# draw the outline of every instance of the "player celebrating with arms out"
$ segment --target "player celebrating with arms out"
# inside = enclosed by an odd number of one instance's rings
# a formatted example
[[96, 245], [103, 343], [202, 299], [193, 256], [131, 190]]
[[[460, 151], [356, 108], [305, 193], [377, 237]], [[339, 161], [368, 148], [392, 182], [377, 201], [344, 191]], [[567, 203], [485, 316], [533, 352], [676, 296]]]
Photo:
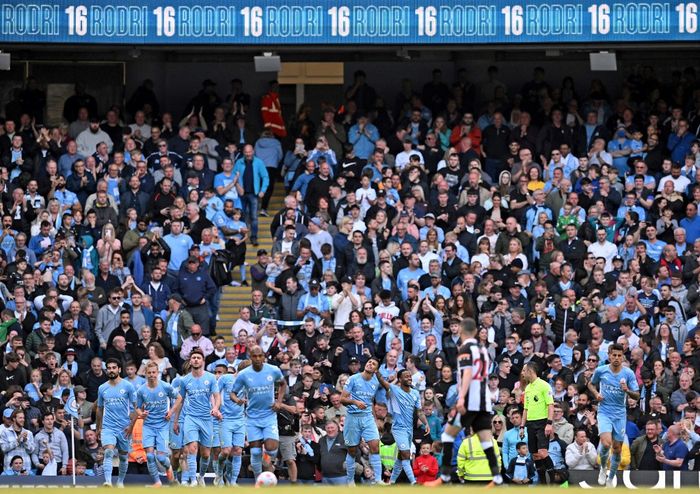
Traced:
[[524, 392], [524, 408], [520, 430], [520, 438], [523, 439], [527, 429], [528, 443], [528, 449], [531, 453], [538, 473], [540, 484], [547, 484], [547, 473], [553, 469], [554, 465], [548, 453], [549, 443], [548, 437], [553, 433], [553, 420], [554, 402], [550, 385], [538, 376], [538, 365], [530, 361], [523, 368], [522, 375], [527, 383]]
[[389, 385], [378, 372], [380, 361], [375, 357], [370, 357], [362, 372], [353, 375], [348, 379], [341, 395], [341, 403], [347, 406], [347, 412], [345, 426], [343, 432], [345, 444], [348, 449], [346, 457], [346, 465], [347, 481], [349, 485], [354, 485], [355, 467], [355, 456], [361, 439], [365, 440], [370, 450], [370, 464], [374, 473], [374, 484], [383, 485], [381, 458], [379, 454], [379, 433], [372, 412], [373, 402], [380, 385], [389, 392]]
[[140, 386], [137, 392], [137, 405], [140, 416], [144, 419], [142, 437], [142, 443], [146, 453], [148, 470], [154, 481], [154, 487], [160, 487], [161, 485], [156, 459], [166, 470], [167, 477], [170, 482], [174, 483], [174, 476], [167, 451], [167, 445], [169, 433], [170, 406], [177, 398], [177, 393], [171, 385], [161, 380], [158, 364], [151, 361], [146, 366], [146, 372], [147, 382]]
[[[638, 385], [634, 372], [627, 367], [623, 367], [624, 351], [622, 345], [615, 343], [608, 346], [608, 356], [609, 364], [596, 368], [589, 384], [588, 388], [599, 403], [597, 419], [601, 446], [600, 459], [600, 468], [598, 480], [599, 485], [605, 485], [609, 487], [615, 487], [617, 483], [616, 473], [621, 461], [621, 451], [626, 429], [626, 408], [627, 396], [637, 400], [640, 396]], [[611, 447], [613, 452], [610, 458], [610, 472], [605, 472]]]
[[417, 484], [410, 460], [414, 426], [413, 418], [415, 410], [420, 422], [424, 424], [426, 436], [431, 432], [428, 421], [422, 409], [420, 393], [412, 387], [412, 374], [408, 369], [402, 369], [398, 374], [399, 386], [391, 383], [389, 394], [389, 408], [393, 418], [392, 433], [398, 448], [399, 452], [393, 468], [390, 483], [395, 484], [402, 470], [406, 473], [411, 485]]
[[[264, 352], [260, 346], [254, 346], [250, 349], [249, 354], [252, 365], [240, 371], [231, 388], [230, 399], [239, 406], [246, 404], [246, 431], [251, 453], [251, 464], [256, 480], [262, 472], [263, 451], [262, 447], [264, 442], [265, 449], [274, 463], [279, 445], [279, 433], [276, 412], [280, 410], [287, 390], [286, 382], [280, 369], [265, 362], [266, 357]], [[279, 383], [278, 395], [275, 400], [275, 383]], [[247, 395], [245, 399], [238, 396], [243, 393]]]
[[96, 422], [96, 430], [98, 438], [104, 447], [104, 461], [103, 465], [105, 481], [104, 486], [112, 487], [113, 461], [115, 450], [119, 451], [119, 465], [117, 486], [122, 488], [128, 467], [128, 454], [131, 447], [130, 438], [137, 415], [136, 408], [136, 391], [131, 383], [121, 378], [121, 366], [119, 360], [110, 358], [106, 362], [106, 373], [109, 380], [101, 385], [98, 390]]
[[[214, 375], [204, 370], [205, 358], [201, 349], [195, 347], [189, 355], [190, 373], [182, 377], [180, 384], [180, 393], [172, 411], [175, 433], [179, 428], [178, 417], [181, 410], [185, 415], [183, 438], [187, 455], [187, 465], [190, 481], [190, 487], [205, 486], [204, 476], [209, 466], [214, 423], [213, 418], [221, 419], [220, 406], [220, 396], [216, 379]], [[200, 454], [199, 474], [196, 474], [197, 468], [197, 455], [198, 449]]]
[[477, 326], [475, 320], [467, 317], [460, 324], [461, 345], [458, 351], [458, 369], [457, 376], [458, 396], [455, 408], [457, 413], [448, 421], [442, 434], [443, 448], [443, 458], [440, 477], [434, 481], [426, 482], [426, 486], [436, 486], [449, 482], [451, 478], [453, 445], [460, 429], [464, 429], [466, 434], [472, 429], [478, 436], [489, 465], [493, 478], [488, 487], [502, 484], [503, 480], [501, 475], [497, 456], [494, 449], [491, 427], [492, 411], [492, 402], [487, 396], [487, 381], [490, 359], [487, 350], [479, 346], [476, 340]]

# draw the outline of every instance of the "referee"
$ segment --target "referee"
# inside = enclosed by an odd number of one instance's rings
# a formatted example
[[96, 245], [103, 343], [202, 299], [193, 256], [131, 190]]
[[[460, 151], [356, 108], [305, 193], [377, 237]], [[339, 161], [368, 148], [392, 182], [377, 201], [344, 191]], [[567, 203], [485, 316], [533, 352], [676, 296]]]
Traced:
[[552, 433], [553, 406], [554, 402], [550, 385], [538, 376], [538, 366], [530, 361], [523, 367], [523, 376], [527, 383], [524, 393], [525, 400], [522, 421], [520, 428], [520, 439], [524, 437], [526, 427], [528, 436], [528, 448], [534, 459], [539, 478], [540, 484], [547, 484], [546, 474], [553, 469], [554, 465], [548, 453], [549, 439]]

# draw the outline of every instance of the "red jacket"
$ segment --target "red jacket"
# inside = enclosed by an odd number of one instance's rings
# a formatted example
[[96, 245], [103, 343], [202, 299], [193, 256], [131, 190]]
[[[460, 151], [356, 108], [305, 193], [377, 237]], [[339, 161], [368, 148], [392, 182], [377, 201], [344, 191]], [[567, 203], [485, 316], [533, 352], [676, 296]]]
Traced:
[[273, 92], [269, 92], [261, 98], [261, 107], [262, 119], [264, 124], [264, 128], [272, 131], [274, 135], [281, 138], [286, 137], [287, 133], [281, 110], [281, 105], [278, 94]]
[[[414, 475], [418, 484], [423, 484], [428, 481], [435, 480], [439, 471], [437, 460], [434, 456], [430, 455], [426, 456], [416, 456], [413, 465], [413, 469]], [[420, 468], [424, 466], [427, 466], [427, 471], [423, 472]]]

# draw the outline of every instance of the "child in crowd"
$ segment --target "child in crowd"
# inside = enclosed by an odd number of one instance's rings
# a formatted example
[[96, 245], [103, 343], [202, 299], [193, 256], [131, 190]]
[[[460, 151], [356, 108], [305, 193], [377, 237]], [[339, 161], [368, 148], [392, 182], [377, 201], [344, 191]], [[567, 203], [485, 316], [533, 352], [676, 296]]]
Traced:
[[420, 445], [419, 455], [415, 459], [413, 465], [413, 470], [417, 484], [424, 484], [425, 482], [435, 480], [439, 469], [437, 460], [432, 453], [433, 444], [425, 442]]
[[518, 454], [515, 458], [511, 459], [505, 474], [505, 478], [513, 484], [524, 485], [532, 484], [535, 478], [536, 472], [535, 466], [533, 461], [528, 454], [528, 445], [524, 442], [518, 442], [516, 448]]

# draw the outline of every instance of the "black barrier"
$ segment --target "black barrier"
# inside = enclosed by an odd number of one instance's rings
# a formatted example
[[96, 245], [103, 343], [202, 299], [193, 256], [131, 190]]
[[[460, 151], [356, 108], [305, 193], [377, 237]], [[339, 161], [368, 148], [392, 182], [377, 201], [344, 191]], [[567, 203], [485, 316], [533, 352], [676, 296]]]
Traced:
[[[649, 487], [657, 489], [676, 489], [692, 487], [697, 489], [700, 485], [700, 472], [690, 471], [630, 471], [626, 470], [617, 474], [618, 483], [617, 484], [618, 488], [623, 488], [634, 489], [640, 487]], [[570, 472], [569, 487], [594, 488], [598, 488], [598, 470], [584, 471], [574, 470]]]

